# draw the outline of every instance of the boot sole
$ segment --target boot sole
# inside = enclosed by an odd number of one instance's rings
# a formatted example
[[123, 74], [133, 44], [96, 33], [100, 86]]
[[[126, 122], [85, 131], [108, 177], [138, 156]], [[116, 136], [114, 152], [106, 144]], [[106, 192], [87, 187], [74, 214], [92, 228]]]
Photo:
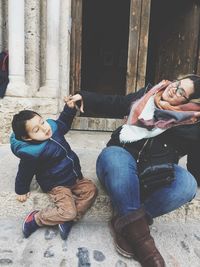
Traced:
[[111, 235], [113, 238], [116, 251], [121, 255], [125, 257], [130, 259], [131, 258], [135, 259], [136, 258], [134, 254], [133, 253], [129, 253], [121, 248], [122, 247], [119, 247], [116, 241], [115, 236], [111, 222], [109, 222], [109, 226]]
[[118, 253], [123, 256], [130, 259], [133, 258], [134, 258], [134, 254], [129, 254], [121, 248], [115, 243], [115, 248]]

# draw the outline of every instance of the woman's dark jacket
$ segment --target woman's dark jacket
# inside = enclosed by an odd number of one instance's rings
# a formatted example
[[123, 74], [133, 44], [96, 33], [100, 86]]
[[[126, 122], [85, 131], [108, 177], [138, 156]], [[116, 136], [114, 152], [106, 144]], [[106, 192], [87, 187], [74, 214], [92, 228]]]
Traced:
[[41, 188], [45, 192], [49, 191], [56, 186], [69, 186], [74, 184], [78, 178], [82, 178], [81, 168], [78, 157], [71, 149], [69, 144], [65, 139], [64, 135], [70, 130], [71, 124], [76, 113], [76, 109], [70, 109], [66, 105], [57, 120], [47, 120], [51, 127], [53, 134], [51, 138], [46, 141], [40, 142], [28, 142], [17, 140], [14, 134], [12, 134], [10, 140], [12, 152], [20, 159], [18, 170], [15, 182], [15, 190], [17, 194], [21, 195], [29, 192], [30, 183], [34, 175], [36, 175], [36, 179]]
[[[145, 148], [144, 156], [155, 158], [159, 159], [159, 155], [166, 155], [166, 162], [178, 163], [178, 161], [182, 156], [187, 155], [187, 169], [195, 176], [196, 180], [200, 183], [200, 162], [198, 158], [199, 153], [200, 149], [200, 122], [191, 125], [177, 126], [167, 130], [163, 133], [155, 137], [151, 138], [151, 142], [146, 143], [148, 144]], [[125, 96], [113, 95], [104, 95], [96, 93], [92, 93], [87, 91], [82, 91], [78, 92], [83, 96], [84, 109], [85, 113], [91, 112], [98, 115], [104, 113], [104, 117], [117, 118], [123, 118], [124, 116], [128, 116], [132, 102], [142, 97], [146, 93], [146, 89], [144, 87], [138, 91], [134, 93], [129, 94]], [[138, 158], [138, 153], [142, 148], [146, 140], [144, 139], [131, 143], [125, 145], [124, 147], [122, 143], [121, 145], [119, 139], [120, 128], [113, 132], [110, 140], [107, 145], [109, 146], [112, 145], [122, 146], [132, 154], [137, 161]], [[158, 162], [154, 163], [158, 165]]]

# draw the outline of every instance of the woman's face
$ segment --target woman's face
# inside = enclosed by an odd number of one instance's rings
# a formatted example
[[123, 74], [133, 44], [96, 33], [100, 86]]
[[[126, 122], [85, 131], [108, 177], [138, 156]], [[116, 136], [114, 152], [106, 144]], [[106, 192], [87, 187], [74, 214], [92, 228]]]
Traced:
[[166, 101], [170, 104], [174, 106], [186, 103], [190, 100], [189, 99], [190, 95], [194, 92], [194, 88], [193, 81], [188, 78], [178, 81], [175, 81], [168, 85], [166, 89], [164, 91], [162, 95], [162, 100]]

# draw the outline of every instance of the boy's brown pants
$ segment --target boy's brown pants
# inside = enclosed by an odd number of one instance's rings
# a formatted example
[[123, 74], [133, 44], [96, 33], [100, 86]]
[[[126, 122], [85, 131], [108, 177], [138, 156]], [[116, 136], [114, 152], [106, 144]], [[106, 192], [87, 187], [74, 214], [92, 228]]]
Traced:
[[94, 183], [85, 178], [77, 181], [76, 184], [70, 187], [58, 186], [52, 189], [48, 194], [52, 199], [55, 205], [56, 206], [52, 208], [48, 207], [39, 211], [39, 212], [35, 214], [35, 219], [37, 224], [41, 226], [44, 225], [56, 225], [62, 223], [66, 221], [77, 220], [90, 208], [96, 197], [97, 193], [97, 189]]

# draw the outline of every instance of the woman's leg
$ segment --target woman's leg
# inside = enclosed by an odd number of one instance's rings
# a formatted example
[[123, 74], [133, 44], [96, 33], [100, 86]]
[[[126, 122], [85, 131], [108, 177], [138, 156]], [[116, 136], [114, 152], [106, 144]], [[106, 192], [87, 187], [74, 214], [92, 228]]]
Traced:
[[113, 207], [117, 212], [119, 216], [121, 216], [140, 208], [140, 195], [139, 182], [137, 174], [137, 167], [136, 162], [131, 155], [131, 154], [124, 149], [120, 147], [115, 146], [111, 146], [104, 149], [99, 156], [97, 160], [97, 175], [99, 179], [103, 185], [106, 189], [111, 199]]
[[156, 267], [164, 267], [165, 265], [162, 257], [156, 247], [153, 238], [151, 237], [146, 218], [146, 214], [143, 208], [141, 208], [140, 201], [140, 191], [139, 180], [137, 174], [137, 166], [136, 162], [129, 152], [120, 147], [112, 146], [111, 147], [105, 148], [99, 156], [97, 162], [97, 175], [102, 184], [104, 185], [111, 199], [113, 206], [117, 212], [117, 217], [112, 219], [112, 227], [114, 234], [116, 248], [119, 253], [127, 257], [136, 257], [143, 267], [151, 266]]
[[185, 169], [177, 165], [175, 165], [175, 176], [176, 178], [171, 184], [153, 192], [147, 199], [145, 199], [144, 203], [146, 211], [151, 214], [152, 217], [156, 217], [165, 214], [174, 210], [180, 207], [193, 199], [196, 193], [197, 189], [197, 184], [195, 178]]

